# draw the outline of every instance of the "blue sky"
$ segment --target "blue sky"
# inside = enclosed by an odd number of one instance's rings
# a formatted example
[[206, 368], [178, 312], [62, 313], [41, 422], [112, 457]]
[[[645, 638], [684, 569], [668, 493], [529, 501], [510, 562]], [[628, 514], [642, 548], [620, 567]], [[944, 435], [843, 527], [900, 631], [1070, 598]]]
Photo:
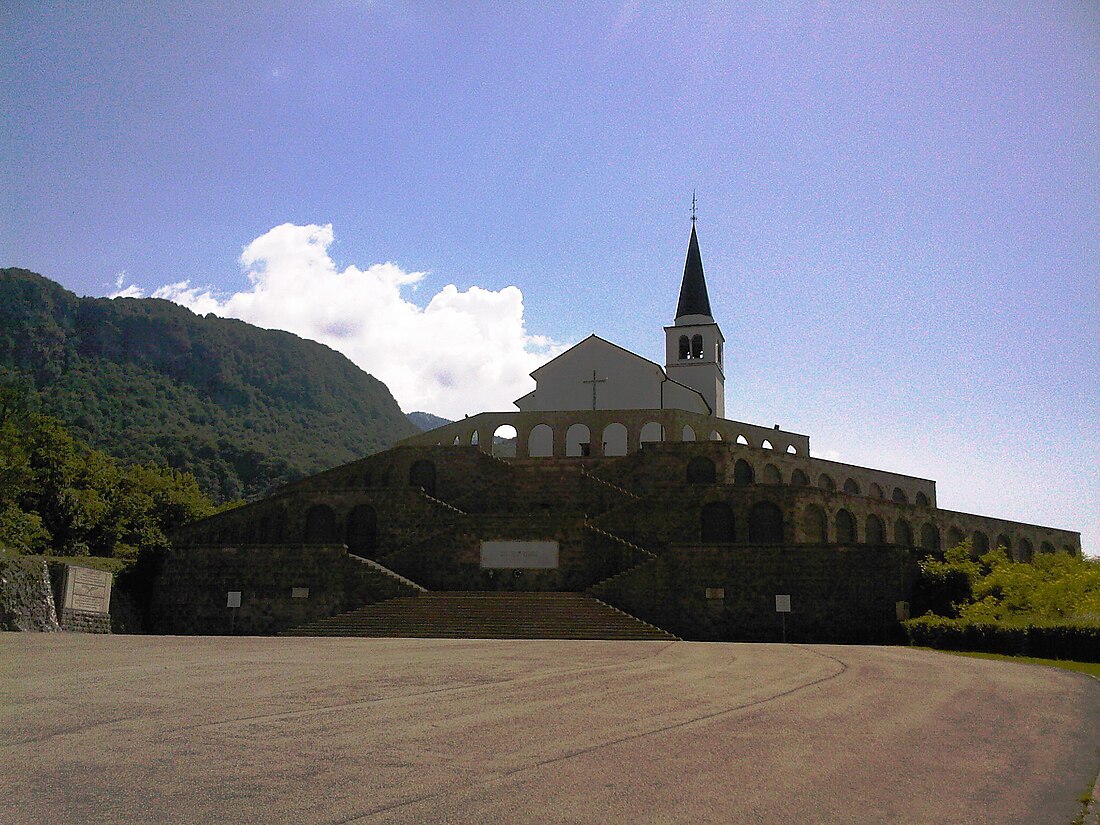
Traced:
[[727, 339], [727, 415], [808, 433], [816, 455], [938, 479], [940, 506], [1082, 530], [1086, 552], [1100, 554], [1100, 14], [1095, 3], [693, 3], [477, 4], [332, 0], [312, 3], [4, 3], [0, 10], [0, 263], [38, 271], [82, 295], [151, 294], [324, 340], [390, 384], [402, 405], [454, 416], [506, 404], [524, 392], [523, 376], [549, 354], [593, 332], [656, 360], [663, 358], [661, 325], [671, 322], [688, 237], [691, 192], [698, 189], [700, 242], [714, 310]]

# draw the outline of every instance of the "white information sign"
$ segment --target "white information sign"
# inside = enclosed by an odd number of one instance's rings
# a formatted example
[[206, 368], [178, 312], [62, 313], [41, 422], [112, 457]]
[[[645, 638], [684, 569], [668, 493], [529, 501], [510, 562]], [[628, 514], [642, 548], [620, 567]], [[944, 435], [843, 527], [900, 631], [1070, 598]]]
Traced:
[[776, 612], [781, 613], [791, 613], [791, 597], [789, 594], [785, 595], [775, 595]]
[[242, 594], [241, 591], [228, 591], [227, 598], [227, 608], [241, 608], [241, 598]]
[[483, 569], [557, 569], [559, 564], [559, 544], [555, 541], [486, 541], [481, 543], [480, 554], [480, 564]]

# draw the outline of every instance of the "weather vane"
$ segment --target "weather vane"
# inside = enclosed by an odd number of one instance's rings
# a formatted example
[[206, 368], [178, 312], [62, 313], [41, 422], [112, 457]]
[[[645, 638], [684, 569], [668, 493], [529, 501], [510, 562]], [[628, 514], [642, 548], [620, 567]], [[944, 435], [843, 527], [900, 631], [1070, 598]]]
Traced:
[[691, 211], [691, 220], [693, 224], [696, 222], [696, 210], [697, 206], [696, 199], [696, 193], [693, 188], [692, 206]]

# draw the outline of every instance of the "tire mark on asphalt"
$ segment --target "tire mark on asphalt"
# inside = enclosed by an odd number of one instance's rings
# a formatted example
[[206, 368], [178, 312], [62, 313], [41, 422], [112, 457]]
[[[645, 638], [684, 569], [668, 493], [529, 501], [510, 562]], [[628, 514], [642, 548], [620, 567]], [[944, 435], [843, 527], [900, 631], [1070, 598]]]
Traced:
[[[849, 665], [836, 657], [795, 644], [791, 646], [810, 654], [834, 661], [840, 668], [829, 674], [778, 693], [671, 724], [568, 752], [559, 756], [546, 759], [488, 778], [471, 780], [467, 785], [481, 787], [491, 785], [546, 766], [563, 762], [611, 747], [720, 718], [727, 715], [766, 704], [837, 678], [849, 670]], [[437, 791], [370, 810], [347, 818], [331, 821], [331, 825], [350, 825], [421, 802], [451, 794], [455, 790], [449, 786]]]
[[74, 735], [123, 722], [131, 721], [135, 718], [140, 718], [140, 715], [127, 715], [82, 725], [78, 725], [21, 739], [7, 740], [0, 744], [0, 750], [7, 750], [21, 745], [32, 744], [38, 744], [56, 738]]
[[619, 662], [604, 665], [580, 666], [534, 675], [525, 675], [454, 686], [448, 686], [426, 691], [378, 697], [297, 710], [237, 717], [216, 721], [169, 728], [166, 732], [176, 732], [214, 728], [242, 723], [298, 718], [341, 710], [444, 694], [460, 695], [464, 692], [476, 691], [489, 686], [526, 683], [558, 678], [581, 672], [590, 673], [619, 668], [633, 667], [658, 657], [678, 641], [669, 641], [655, 652], [632, 659], [627, 663]]

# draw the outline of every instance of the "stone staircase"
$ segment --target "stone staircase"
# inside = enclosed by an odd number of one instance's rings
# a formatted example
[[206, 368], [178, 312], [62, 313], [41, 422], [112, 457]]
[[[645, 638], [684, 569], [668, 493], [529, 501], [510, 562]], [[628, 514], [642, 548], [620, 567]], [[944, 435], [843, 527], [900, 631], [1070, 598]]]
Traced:
[[503, 592], [455, 591], [449, 592], [426, 592], [376, 603], [282, 632], [282, 636], [348, 636], [381, 637], [540, 639], [675, 640], [675, 636], [625, 613], [589, 595], [572, 592]]
[[418, 592], [427, 592], [427, 589], [415, 582], [401, 575], [376, 561], [353, 554], [349, 552], [348, 557], [354, 561], [402, 585], [410, 590]]

